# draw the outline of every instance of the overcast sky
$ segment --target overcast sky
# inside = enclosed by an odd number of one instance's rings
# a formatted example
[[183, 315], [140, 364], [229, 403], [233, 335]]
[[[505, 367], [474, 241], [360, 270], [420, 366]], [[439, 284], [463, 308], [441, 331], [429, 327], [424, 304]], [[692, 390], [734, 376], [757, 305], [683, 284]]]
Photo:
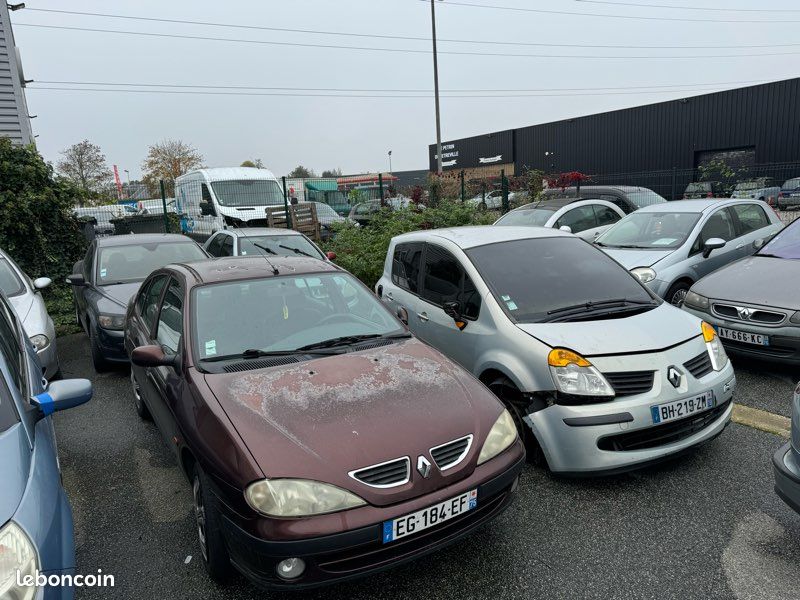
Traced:
[[[142, 21], [20, 10], [11, 14], [26, 77], [37, 81], [26, 90], [38, 146], [48, 161], [56, 161], [62, 149], [85, 138], [101, 146], [109, 162], [137, 177], [148, 145], [168, 137], [184, 140], [200, 150], [207, 166], [230, 166], [255, 157], [280, 176], [300, 163], [318, 171], [339, 166], [346, 174], [388, 169], [387, 151], [392, 150], [393, 170], [427, 168], [427, 146], [435, 140], [432, 61], [430, 50], [430, 4], [420, 0], [135, 0], [25, 0], [28, 7], [268, 27], [425, 38], [421, 40], [382, 39]], [[611, 0], [602, 3], [577, 0], [448, 0], [436, 3], [439, 39], [513, 42], [521, 45], [440, 42], [440, 83], [442, 90], [551, 90], [570, 95], [530, 97], [536, 91], [470, 92], [471, 97], [453, 98], [453, 92], [442, 91], [442, 130], [444, 140], [643, 104], [732, 87], [723, 83], [797, 77], [800, 54], [800, 7], [795, 0]], [[219, 95], [234, 86], [418, 91], [405, 98], [278, 97], [263, 95]], [[45, 90], [45, 82], [75, 81], [97, 89], [97, 83], [115, 83], [222, 86], [228, 89], [204, 89], [209, 95]], [[409, 53], [181, 39], [174, 35], [419, 51]], [[22, 23], [165, 34], [161, 37], [28, 27]], [[550, 44], [630, 46], [634, 48], [560, 47]], [[767, 56], [720, 58], [707, 55], [771, 54]], [[240, 93], [334, 93], [249, 90]], [[490, 53], [548, 55], [543, 57], [494, 56]], [[677, 86], [683, 91], [667, 87], [636, 94], [648, 86]], [[562, 89], [603, 87], [602, 93]], [[721, 6], [748, 10], [719, 12]], [[545, 14], [531, 9], [579, 14]], [[676, 48], [636, 48], [640, 46], [672, 46]]]

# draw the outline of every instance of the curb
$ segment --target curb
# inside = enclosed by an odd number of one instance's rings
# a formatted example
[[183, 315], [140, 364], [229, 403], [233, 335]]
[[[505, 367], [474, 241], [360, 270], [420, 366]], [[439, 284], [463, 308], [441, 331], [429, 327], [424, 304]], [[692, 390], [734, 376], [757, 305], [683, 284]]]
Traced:
[[739, 404], [734, 404], [732, 419], [733, 422], [786, 438], [791, 438], [791, 419], [783, 416], [771, 413]]

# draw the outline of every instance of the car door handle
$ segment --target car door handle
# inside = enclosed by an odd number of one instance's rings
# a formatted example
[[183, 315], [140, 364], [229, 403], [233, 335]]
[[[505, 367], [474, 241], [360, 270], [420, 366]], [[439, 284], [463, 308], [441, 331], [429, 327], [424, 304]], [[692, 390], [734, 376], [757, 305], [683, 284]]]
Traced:
[[428, 316], [425, 312], [421, 313], [417, 313], [417, 315], [420, 321], [424, 322], [428, 322], [430, 320]]
[[391, 291], [390, 291], [386, 293], [386, 297], [391, 300], [395, 300], [394, 299], [393, 295]]
[[743, 244], [741, 244], [736, 247], [737, 250], [743, 249], [745, 245]]

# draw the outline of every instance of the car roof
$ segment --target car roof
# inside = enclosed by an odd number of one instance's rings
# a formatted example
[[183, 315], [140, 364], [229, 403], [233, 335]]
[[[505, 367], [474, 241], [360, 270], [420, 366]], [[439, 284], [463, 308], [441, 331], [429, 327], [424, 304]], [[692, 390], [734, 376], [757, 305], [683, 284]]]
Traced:
[[182, 272], [193, 286], [216, 282], [275, 277], [274, 269], [279, 270], [277, 276], [298, 275], [306, 275], [315, 273], [342, 272], [340, 268], [333, 264], [315, 258], [274, 256], [264, 257], [238, 256], [240, 257], [224, 257], [169, 265], [165, 268]]
[[414, 241], [428, 241], [432, 238], [439, 238], [447, 240], [464, 249], [501, 242], [525, 239], [532, 239], [556, 237], [571, 237], [571, 234], [550, 228], [521, 226], [500, 226], [488, 225], [486, 226], [468, 226], [419, 231], [397, 236], [393, 239], [398, 243]]
[[275, 176], [270, 170], [250, 167], [217, 167], [215, 168], [208, 168], [198, 169], [186, 174], [180, 178], [197, 173], [202, 174], [209, 182], [235, 180], [276, 180]]
[[635, 212], [690, 212], [701, 213], [711, 209], [735, 204], [745, 202], [753, 202], [753, 200], [745, 199], [723, 198], [711, 198], [707, 199], [685, 199], [650, 205], [640, 208]]
[[302, 234], [296, 230], [283, 228], [253, 227], [251, 228], [234, 228], [220, 231], [240, 238], [252, 236], [287, 235], [294, 235], [301, 236]]
[[180, 234], [130, 234], [126, 235], [112, 236], [97, 238], [97, 247], [128, 246], [133, 246], [141, 244], [149, 244], [161, 242], [195, 242], [192, 239]]
[[[580, 185], [581, 194], [588, 191], [597, 192], [603, 190], [615, 190], [624, 192], [653, 191], [648, 188], [639, 186], [619, 185]], [[549, 194], [560, 192], [577, 191], [575, 186], [564, 188], [551, 188], [545, 191]]]

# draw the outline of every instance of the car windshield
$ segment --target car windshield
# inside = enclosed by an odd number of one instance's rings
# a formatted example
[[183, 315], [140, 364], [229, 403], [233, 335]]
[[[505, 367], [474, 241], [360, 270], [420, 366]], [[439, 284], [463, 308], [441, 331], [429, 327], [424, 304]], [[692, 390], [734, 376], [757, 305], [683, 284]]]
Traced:
[[327, 204], [316, 202], [317, 217], [320, 218], [331, 219], [338, 220], [339, 215], [332, 207]]
[[641, 191], [630, 192], [626, 194], [628, 200], [634, 204], [638, 208], [668, 202], [665, 198], [650, 190], [643, 190]]
[[634, 212], [624, 218], [597, 239], [596, 243], [601, 246], [615, 248], [668, 249], [673, 249], [680, 246], [685, 242], [700, 218], [700, 213], [666, 212]]
[[782, 190], [791, 190], [795, 189], [800, 188], [800, 178], [796, 178], [787, 181], [782, 185]]
[[96, 281], [99, 286], [143, 281], [151, 272], [168, 264], [172, 263], [192, 261], [205, 259], [206, 255], [200, 247], [190, 239], [185, 242], [170, 242], [148, 243], [125, 246], [111, 246], [99, 249]]
[[623, 267], [604, 253], [576, 237], [554, 237], [509, 241], [472, 248], [466, 252], [488, 286], [499, 304], [514, 322], [531, 323], [552, 320], [553, 315], [576, 306], [586, 309], [587, 305], [609, 302], [622, 305], [621, 299], [636, 304], [655, 306], [655, 301], [639, 282]]
[[254, 179], [252, 180], [233, 180], [212, 182], [211, 186], [216, 196], [217, 202], [222, 206], [240, 207], [274, 205], [284, 203], [283, 193], [277, 181], [262, 179]]
[[755, 181], [748, 182], [741, 182], [735, 186], [734, 191], [745, 191], [754, 190], [759, 188], [763, 186], [763, 182]]
[[[196, 356], [201, 360], [219, 359], [228, 356], [235, 357], [249, 350], [268, 352], [289, 352], [339, 338], [354, 336], [378, 336], [403, 333], [404, 329], [374, 295], [349, 274], [337, 272], [297, 276], [286, 276], [240, 281], [217, 283], [195, 288], [192, 293]], [[235, 316], [229, 309], [236, 306]]]
[[765, 255], [788, 259], [800, 259], [800, 218], [786, 227], [781, 231], [767, 244], [756, 254], [760, 255]]
[[25, 290], [24, 284], [11, 264], [5, 258], [0, 258], [0, 290], [8, 297], [16, 296], [23, 293]]
[[268, 256], [272, 255], [291, 256], [307, 254], [315, 258], [325, 258], [322, 254], [308, 239], [301, 235], [266, 235], [256, 236], [250, 235], [239, 239], [240, 255], [254, 255], [263, 254]]
[[685, 190], [686, 193], [698, 192], [711, 191], [711, 184], [707, 182], [695, 182], [688, 185]]
[[544, 226], [548, 219], [554, 215], [556, 209], [554, 208], [542, 208], [519, 210], [515, 210], [508, 213], [499, 219], [495, 224], [507, 226]]

